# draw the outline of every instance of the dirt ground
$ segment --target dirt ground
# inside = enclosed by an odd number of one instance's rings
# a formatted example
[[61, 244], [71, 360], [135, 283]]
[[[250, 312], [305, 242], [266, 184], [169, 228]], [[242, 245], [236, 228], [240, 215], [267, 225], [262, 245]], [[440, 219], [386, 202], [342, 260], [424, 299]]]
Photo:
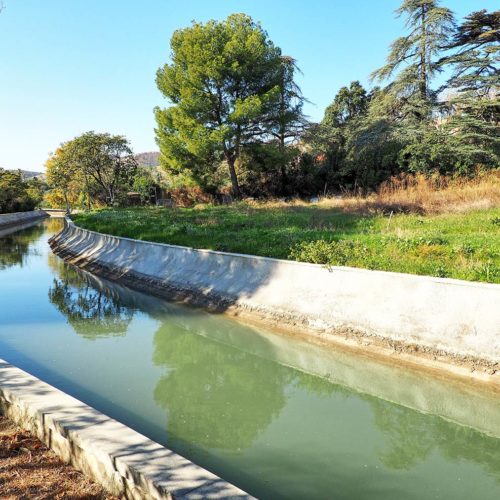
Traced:
[[0, 414], [0, 498], [5, 500], [30, 499], [42, 500], [49, 499], [70, 499], [117, 500], [117, 498], [106, 493], [101, 486], [89, 480], [81, 473], [63, 462], [36, 438], [28, 432], [21, 429]]

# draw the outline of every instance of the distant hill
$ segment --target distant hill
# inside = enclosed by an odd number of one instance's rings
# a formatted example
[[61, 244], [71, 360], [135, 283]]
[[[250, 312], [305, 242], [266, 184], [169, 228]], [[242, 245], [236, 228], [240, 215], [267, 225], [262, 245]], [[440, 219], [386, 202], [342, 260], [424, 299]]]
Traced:
[[21, 170], [22, 175], [24, 180], [36, 177], [37, 178], [40, 180], [45, 181], [45, 173], [41, 172], [29, 171], [25, 170]]
[[135, 155], [135, 157], [137, 161], [140, 166], [145, 166], [154, 167], [159, 165], [159, 159], [160, 153], [158, 152], [142, 152], [144, 153], [139, 153]]
[[[41, 172], [31, 171], [19, 169], [23, 178], [25, 180], [33, 178], [37, 178], [42, 181], [45, 181], [45, 173]], [[17, 171], [18, 169], [5, 169], [8, 170], [12, 170]], [[4, 168], [0, 167], [0, 171]]]

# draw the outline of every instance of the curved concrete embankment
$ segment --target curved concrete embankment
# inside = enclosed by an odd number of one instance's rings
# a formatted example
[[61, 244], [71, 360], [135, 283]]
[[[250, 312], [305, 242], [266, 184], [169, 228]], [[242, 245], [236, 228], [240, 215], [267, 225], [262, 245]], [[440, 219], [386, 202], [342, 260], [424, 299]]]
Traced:
[[159, 321], [166, 317], [172, 318], [176, 325], [184, 330], [253, 355], [321, 378], [363, 394], [368, 395], [425, 413], [436, 415], [460, 425], [471, 427], [489, 435], [500, 438], [500, 393], [482, 385], [445, 380], [415, 369], [395, 365], [392, 361], [386, 362], [358, 353], [352, 353], [345, 349], [325, 349], [324, 342], [307, 342], [297, 338], [291, 341], [290, 337], [264, 328], [243, 327], [235, 322], [222, 322], [214, 315], [179, 312], [179, 305], [149, 296], [103, 279], [92, 274], [81, 271], [86, 281], [95, 288], [128, 308], [144, 311]]
[[488, 284], [341, 267], [326, 268], [318, 265], [145, 242], [102, 234], [76, 227], [71, 221], [66, 221], [64, 230], [50, 240], [54, 252], [73, 264], [138, 289], [170, 298], [194, 302], [217, 310], [245, 314], [280, 326], [336, 336], [358, 344], [391, 349], [429, 358], [437, 358], [495, 372], [500, 361], [500, 285]]
[[0, 231], [8, 228], [20, 226], [30, 223], [49, 216], [45, 211], [41, 210], [37, 210], [35, 211], [0, 214]]

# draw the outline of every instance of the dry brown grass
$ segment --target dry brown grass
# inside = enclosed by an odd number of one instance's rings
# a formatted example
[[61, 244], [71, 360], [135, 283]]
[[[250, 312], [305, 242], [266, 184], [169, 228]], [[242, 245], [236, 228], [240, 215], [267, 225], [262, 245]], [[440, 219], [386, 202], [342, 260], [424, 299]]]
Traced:
[[89, 480], [82, 474], [70, 466], [63, 463], [52, 451], [48, 449], [36, 438], [28, 432], [19, 428], [0, 414], [0, 498], [8, 500], [21, 499], [32, 499], [41, 500], [56, 499], [117, 500], [117, 497], [107, 494], [101, 486]]
[[[322, 197], [317, 204], [324, 208], [338, 208], [343, 211], [364, 214], [400, 212], [407, 213], [429, 214], [466, 212], [472, 210], [500, 207], [500, 169], [486, 173], [479, 173], [472, 179], [439, 176], [427, 177], [423, 175], [413, 175], [403, 174], [392, 178], [381, 185], [377, 192], [366, 196], [346, 192], [341, 196], [332, 196]], [[244, 202], [256, 208], [276, 208], [288, 206], [306, 206], [311, 203], [298, 199], [286, 202], [280, 200], [256, 201], [248, 201]]]
[[366, 199], [366, 203], [371, 204], [375, 207], [380, 207], [385, 211], [389, 210], [432, 214], [434, 213], [465, 212], [476, 209], [486, 209], [500, 206], [500, 170], [478, 175], [472, 179], [457, 178], [453, 179], [442, 176], [426, 177], [422, 175], [395, 177], [382, 185], [376, 194]]

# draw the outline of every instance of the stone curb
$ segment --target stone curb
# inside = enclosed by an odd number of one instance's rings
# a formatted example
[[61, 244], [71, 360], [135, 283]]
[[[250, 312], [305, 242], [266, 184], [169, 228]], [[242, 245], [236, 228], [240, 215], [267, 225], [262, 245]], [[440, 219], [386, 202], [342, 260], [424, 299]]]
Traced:
[[58, 456], [101, 484], [110, 493], [132, 499], [185, 499], [214, 498], [244, 499], [253, 498], [243, 491], [206, 470], [80, 401], [10, 364], [0, 359], [0, 406], [2, 413], [22, 427], [29, 430], [50, 447]]

